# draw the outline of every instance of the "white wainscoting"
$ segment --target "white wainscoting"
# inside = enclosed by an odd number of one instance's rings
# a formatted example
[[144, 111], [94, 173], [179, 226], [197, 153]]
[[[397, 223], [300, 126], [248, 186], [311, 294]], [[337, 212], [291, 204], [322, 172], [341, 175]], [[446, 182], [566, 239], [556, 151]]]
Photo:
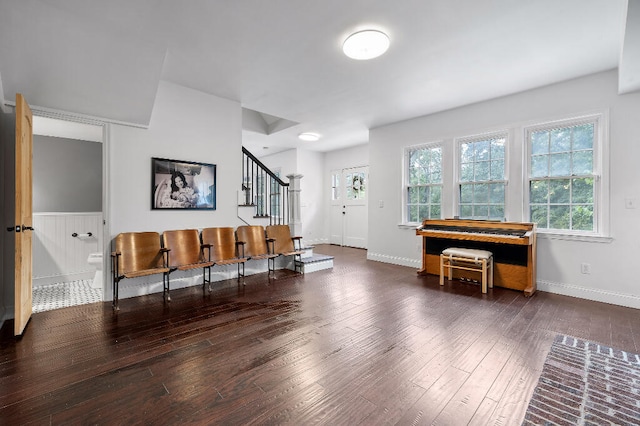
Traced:
[[[33, 242], [33, 287], [61, 282], [92, 278], [96, 270], [86, 262], [90, 253], [102, 251], [103, 231], [102, 212], [62, 213], [34, 213], [33, 218], [34, 235]], [[91, 237], [82, 236], [91, 232]], [[74, 233], [78, 233], [79, 237], [72, 237]]]

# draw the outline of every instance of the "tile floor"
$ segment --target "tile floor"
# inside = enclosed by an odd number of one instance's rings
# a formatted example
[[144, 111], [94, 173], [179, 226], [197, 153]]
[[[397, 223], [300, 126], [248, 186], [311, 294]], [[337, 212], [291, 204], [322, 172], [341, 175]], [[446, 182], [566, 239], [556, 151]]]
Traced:
[[33, 313], [35, 313], [73, 306], [103, 301], [102, 300], [102, 289], [95, 289], [91, 287], [91, 280], [78, 280], [70, 282], [53, 284], [34, 288], [32, 297]]

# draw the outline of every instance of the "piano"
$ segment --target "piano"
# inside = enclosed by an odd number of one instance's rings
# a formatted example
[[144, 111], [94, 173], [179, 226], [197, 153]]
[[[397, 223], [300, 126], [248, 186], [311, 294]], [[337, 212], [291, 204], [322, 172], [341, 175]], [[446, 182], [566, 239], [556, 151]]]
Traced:
[[[494, 257], [494, 286], [498, 286], [521, 291], [528, 297], [534, 294], [536, 290], [536, 225], [532, 223], [507, 222], [480, 220], [452, 219], [426, 219], [416, 230], [416, 235], [421, 236], [423, 241], [422, 256], [422, 268], [417, 273], [421, 275], [430, 274], [440, 275], [440, 252], [449, 247], [456, 247], [488, 250], [492, 252]], [[454, 278], [464, 277], [465, 271], [454, 271]]]

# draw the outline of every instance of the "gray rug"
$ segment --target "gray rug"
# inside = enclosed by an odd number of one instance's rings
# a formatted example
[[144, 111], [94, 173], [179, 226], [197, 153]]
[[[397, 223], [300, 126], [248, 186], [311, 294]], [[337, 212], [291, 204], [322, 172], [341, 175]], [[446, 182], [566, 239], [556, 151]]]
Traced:
[[567, 336], [558, 335], [553, 343], [544, 365], [543, 371], [528, 407], [523, 425], [640, 425], [640, 355], [617, 350], [609, 347]]

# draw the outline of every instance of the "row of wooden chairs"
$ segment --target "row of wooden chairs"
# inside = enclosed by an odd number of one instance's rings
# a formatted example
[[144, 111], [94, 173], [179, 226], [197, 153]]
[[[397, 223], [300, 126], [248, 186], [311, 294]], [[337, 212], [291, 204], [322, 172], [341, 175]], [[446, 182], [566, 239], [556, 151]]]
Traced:
[[131, 232], [118, 234], [115, 239], [115, 250], [111, 253], [113, 277], [113, 308], [118, 310], [118, 292], [119, 282], [124, 279], [159, 274], [163, 274], [163, 296], [170, 302], [170, 274], [177, 270], [203, 269], [203, 290], [208, 283], [211, 292], [211, 268], [216, 265], [228, 265], [237, 264], [239, 278], [245, 275], [245, 263], [249, 260], [267, 260], [269, 274], [275, 271], [275, 259], [279, 256], [293, 256], [295, 271], [302, 273], [302, 257], [301, 237], [291, 236], [289, 225], [272, 225], [265, 228], [261, 226], [240, 226], [235, 231], [230, 227], [205, 228], [200, 232], [196, 229], [164, 231], [161, 237], [158, 232]]

